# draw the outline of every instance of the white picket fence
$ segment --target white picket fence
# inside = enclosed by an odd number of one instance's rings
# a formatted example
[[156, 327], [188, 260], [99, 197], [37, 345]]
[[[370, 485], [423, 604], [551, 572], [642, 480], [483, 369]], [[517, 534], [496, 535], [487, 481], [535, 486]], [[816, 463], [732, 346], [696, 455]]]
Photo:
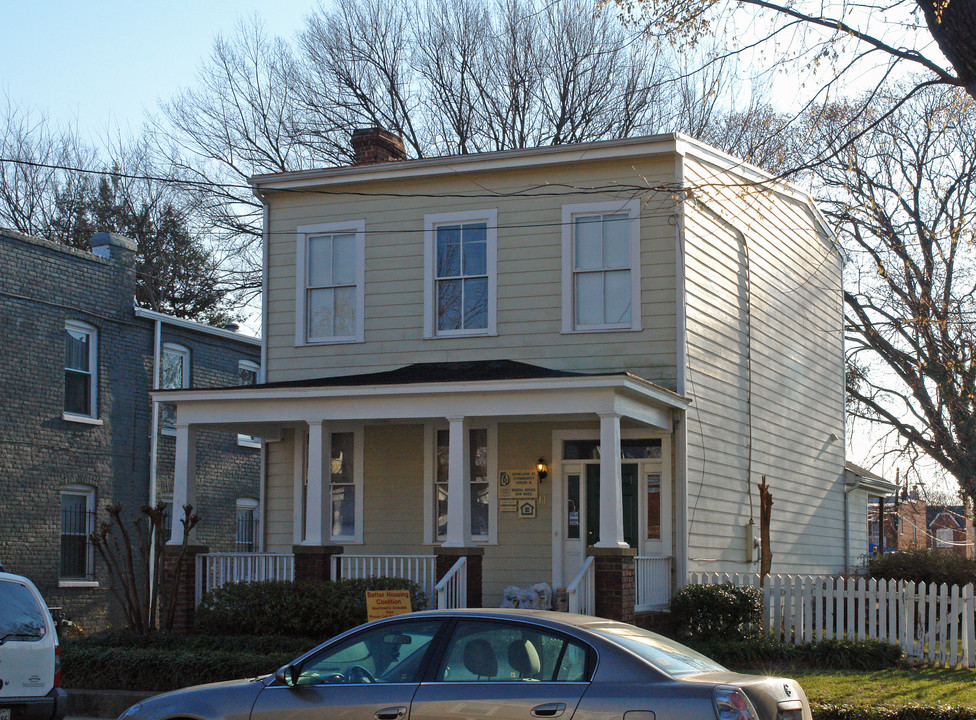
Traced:
[[[844, 577], [784, 575], [769, 575], [762, 585], [764, 606], [763, 621], [765, 630], [778, 639], [797, 644], [825, 639], [880, 640], [899, 645], [913, 661], [939, 666], [970, 668], [976, 666], [976, 602], [973, 585], [956, 586]], [[694, 584], [731, 583], [735, 585], [761, 587], [758, 574], [691, 573], [689, 580]]]
[[348, 555], [332, 555], [332, 578], [396, 577], [408, 579], [418, 583], [428, 599], [428, 603], [433, 603], [436, 578], [435, 555]]

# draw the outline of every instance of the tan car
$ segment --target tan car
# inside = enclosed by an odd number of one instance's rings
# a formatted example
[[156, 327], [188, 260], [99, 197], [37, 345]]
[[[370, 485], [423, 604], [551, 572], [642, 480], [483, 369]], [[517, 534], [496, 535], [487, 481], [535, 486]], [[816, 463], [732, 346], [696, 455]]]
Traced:
[[530, 720], [538, 717], [571, 720], [812, 720], [806, 696], [795, 680], [735, 674], [677, 642], [627, 624], [592, 617], [555, 612], [482, 609], [412, 613], [366, 624], [333, 638], [267, 677], [195, 687], [157, 696], [128, 709], [119, 720], [323, 720]]

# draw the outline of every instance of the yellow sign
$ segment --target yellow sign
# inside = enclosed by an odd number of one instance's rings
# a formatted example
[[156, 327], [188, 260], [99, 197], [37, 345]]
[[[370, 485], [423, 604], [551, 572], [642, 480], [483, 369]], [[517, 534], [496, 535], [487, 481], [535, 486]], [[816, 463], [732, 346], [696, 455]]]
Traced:
[[410, 594], [408, 590], [387, 590], [385, 591], [366, 591], [367, 619], [370, 621], [411, 612]]
[[530, 471], [503, 471], [499, 473], [499, 499], [530, 499], [538, 497], [538, 474], [536, 470]]

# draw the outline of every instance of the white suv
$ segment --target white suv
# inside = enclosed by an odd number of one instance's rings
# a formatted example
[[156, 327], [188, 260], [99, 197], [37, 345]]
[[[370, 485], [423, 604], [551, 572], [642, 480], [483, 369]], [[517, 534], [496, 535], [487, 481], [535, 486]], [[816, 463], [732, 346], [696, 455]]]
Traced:
[[66, 711], [66, 694], [60, 687], [60, 661], [57, 635], [51, 615], [41, 595], [31, 581], [21, 576], [0, 571], [0, 720], [62, 720]]

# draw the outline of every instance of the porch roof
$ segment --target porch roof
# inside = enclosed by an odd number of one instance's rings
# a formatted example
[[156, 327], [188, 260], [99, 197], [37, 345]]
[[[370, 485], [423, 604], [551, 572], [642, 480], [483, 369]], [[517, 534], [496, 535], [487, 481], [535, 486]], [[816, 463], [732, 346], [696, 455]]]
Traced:
[[153, 399], [176, 405], [179, 424], [230, 425], [237, 431], [258, 435], [274, 434], [268, 427], [308, 420], [331, 421], [405, 420], [447, 416], [543, 418], [547, 416], [593, 417], [594, 413], [613, 412], [644, 424], [670, 430], [670, 409], [687, 407], [690, 399], [628, 372], [585, 373], [557, 370], [510, 360], [479, 361], [412, 364], [387, 371], [274, 382], [248, 386], [189, 390], [159, 390], [152, 392]]

